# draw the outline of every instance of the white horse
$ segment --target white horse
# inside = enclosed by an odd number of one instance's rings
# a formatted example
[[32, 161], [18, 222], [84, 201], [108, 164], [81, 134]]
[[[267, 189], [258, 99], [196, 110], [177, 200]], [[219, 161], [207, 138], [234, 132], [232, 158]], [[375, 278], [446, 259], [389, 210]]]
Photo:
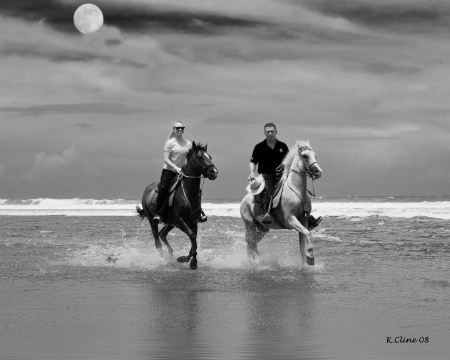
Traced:
[[[311, 213], [311, 202], [307, 194], [307, 178], [310, 177], [314, 180], [322, 177], [322, 171], [316, 160], [316, 155], [312, 149], [308, 141], [297, 141], [283, 160], [284, 170], [283, 175], [279, 183], [281, 196], [275, 196], [274, 204], [271, 213], [275, 221], [269, 225], [261, 223], [262, 204], [255, 201], [253, 194], [247, 194], [242, 201], [240, 207], [241, 216], [245, 224], [245, 237], [247, 244], [248, 255], [254, 258], [258, 255], [257, 244], [270, 229], [295, 229], [299, 234], [299, 242], [301, 255], [303, 264], [314, 265], [313, 245], [312, 245], [310, 232], [308, 229], [308, 220]], [[305, 241], [307, 245], [305, 254]]]

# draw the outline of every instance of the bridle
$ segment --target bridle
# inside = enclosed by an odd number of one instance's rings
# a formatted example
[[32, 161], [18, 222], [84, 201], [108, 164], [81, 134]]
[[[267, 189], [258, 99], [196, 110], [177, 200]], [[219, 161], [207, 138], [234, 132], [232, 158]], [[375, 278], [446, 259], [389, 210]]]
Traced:
[[319, 164], [315, 160], [312, 164], [308, 165], [304, 165], [306, 164], [304, 163], [301, 155], [304, 151], [309, 150], [314, 151], [310, 148], [306, 147], [301, 147], [303, 148], [300, 148], [298, 153], [299, 157], [303, 163], [303, 164], [306, 168], [306, 172], [290, 168], [290, 171], [297, 173], [302, 176], [305, 175], [306, 177], [310, 177], [312, 180], [312, 186], [313, 190], [311, 193], [311, 191], [307, 189], [307, 192], [314, 198], [316, 197], [315, 193], [314, 184], [314, 180], [311, 169], [314, 164]]
[[[201, 179], [203, 178], [203, 183], [201, 186], [200, 190], [200, 194], [204, 193], [203, 192], [203, 188], [206, 178], [209, 178], [202, 173], [206, 173], [210, 167], [216, 167], [211, 163], [210, 165], [206, 166], [205, 166], [201, 163], [198, 160], [194, 153], [192, 155], [197, 163], [198, 164], [202, 167], [203, 170], [200, 176], [192, 176], [184, 174], [184, 172], [182, 172], [179, 176], [182, 178]], [[218, 173], [218, 171], [216, 168], [216, 172]]]
[[206, 179], [208, 177], [204, 175], [203, 174], [207, 172], [209, 168], [214, 167], [216, 167], [212, 164], [205, 166], [200, 162], [198, 160], [194, 153], [192, 155], [197, 163], [198, 164], [202, 167], [203, 170], [200, 176], [192, 176], [186, 175], [183, 173], [180, 175], [187, 178], [198, 178], [198, 179], [202, 178]]

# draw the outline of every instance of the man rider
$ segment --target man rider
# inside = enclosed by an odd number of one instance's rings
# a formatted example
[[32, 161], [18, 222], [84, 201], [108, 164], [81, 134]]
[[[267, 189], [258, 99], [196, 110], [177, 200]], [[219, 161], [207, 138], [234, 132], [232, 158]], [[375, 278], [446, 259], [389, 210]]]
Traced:
[[[263, 199], [264, 211], [265, 215], [262, 219], [263, 224], [269, 224], [273, 222], [273, 218], [270, 214], [270, 208], [269, 208], [272, 192], [276, 185], [280, 179], [283, 172], [283, 166], [282, 161], [289, 151], [287, 145], [283, 142], [277, 140], [277, 131], [274, 123], [268, 123], [264, 125], [264, 132], [266, 139], [256, 145], [254, 148], [250, 162], [250, 174], [248, 180], [250, 181], [255, 178], [257, 172], [263, 175], [265, 182], [265, 194]], [[319, 225], [321, 218], [316, 219], [310, 215], [308, 226], [309, 230]]]

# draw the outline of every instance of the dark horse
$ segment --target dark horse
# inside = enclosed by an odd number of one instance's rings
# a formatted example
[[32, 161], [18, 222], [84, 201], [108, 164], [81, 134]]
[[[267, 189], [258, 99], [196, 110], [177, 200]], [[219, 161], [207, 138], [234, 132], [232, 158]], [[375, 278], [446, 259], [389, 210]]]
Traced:
[[183, 168], [183, 172], [178, 177], [179, 182], [175, 190], [173, 197], [173, 205], [165, 207], [163, 211], [163, 220], [165, 224], [161, 231], [158, 230], [158, 223], [153, 220], [156, 208], [155, 199], [155, 190], [158, 186], [158, 182], [151, 183], [145, 190], [142, 199], [142, 209], [137, 205], [136, 210], [141, 218], [146, 218], [149, 220], [155, 242], [156, 248], [161, 251], [161, 239], [168, 249], [171, 256], [173, 255], [173, 251], [167, 240], [167, 235], [175, 226], [189, 236], [191, 243], [191, 248], [188, 256], [180, 256], [176, 261], [183, 262], [188, 262], [190, 259], [190, 268], [194, 270], [197, 268], [197, 240], [198, 222], [201, 212], [200, 183], [202, 177], [211, 180], [217, 179], [218, 172], [212, 161], [211, 157], [207, 152], [207, 146], [193, 142], [193, 146], [189, 151], [187, 155], [187, 163]]

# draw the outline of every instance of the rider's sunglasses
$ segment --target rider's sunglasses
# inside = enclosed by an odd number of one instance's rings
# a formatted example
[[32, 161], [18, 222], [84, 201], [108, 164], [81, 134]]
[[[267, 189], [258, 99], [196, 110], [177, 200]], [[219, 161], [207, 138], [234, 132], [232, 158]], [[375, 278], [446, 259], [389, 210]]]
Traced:
[[183, 130], [186, 128], [184, 127], [175, 127], [176, 130]]

